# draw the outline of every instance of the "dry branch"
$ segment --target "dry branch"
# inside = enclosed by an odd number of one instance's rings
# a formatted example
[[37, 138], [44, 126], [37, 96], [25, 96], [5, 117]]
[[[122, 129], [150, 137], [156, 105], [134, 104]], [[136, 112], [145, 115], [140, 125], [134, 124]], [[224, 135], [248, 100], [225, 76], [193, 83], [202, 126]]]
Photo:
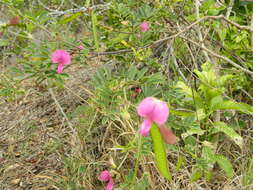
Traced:
[[218, 54], [209, 49], [205, 47], [202, 47], [201, 44], [198, 43], [192, 40], [181, 35], [179, 37], [199, 47], [203, 49], [210, 54], [225, 61], [229, 63], [235, 67], [246, 73], [250, 74], [253, 78], [253, 72], [239, 65], [233, 61], [226, 57]]

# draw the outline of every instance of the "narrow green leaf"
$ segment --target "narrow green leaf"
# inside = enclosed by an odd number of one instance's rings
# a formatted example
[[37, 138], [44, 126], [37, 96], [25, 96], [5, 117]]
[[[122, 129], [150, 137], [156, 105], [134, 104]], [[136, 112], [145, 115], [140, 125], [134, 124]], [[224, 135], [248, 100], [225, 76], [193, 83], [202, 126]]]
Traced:
[[80, 12], [78, 12], [70, 16], [66, 17], [58, 22], [60, 23], [58, 24], [64, 24], [68, 23], [72, 21], [78, 17], [81, 16], [82, 13]]
[[222, 100], [224, 99], [220, 96], [216, 96], [218, 97], [214, 97], [211, 101], [211, 103], [210, 107], [212, 111], [221, 110], [225, 110], [229, 109], [241, 111], [241, 112], [249, 114], [253, 114], [253, 106], [249, 105], [245, 103], [241, 103], [229, 100]]
[[206, 159], [208, 163], [212, 165], [213, 164], [217, 161], [216, 160], [215, 154], [211, 148], [207, 146], [204, 146], [202, 150], [202, 157]]
[[191, 176], [190, 181], [192, 182], [196, 181], [202, 177], [203, 173], [200, 169], [197, 169], [196, 172], [195, 170]]
[[192, 92], [191, 88], [187, 86], [184, 82], [181, 81], [177, 82], [177, 83], [175, 87], [180, 89], [182, 93], [186, 94], [187, 96], [192, 97]]
[[176, 166], [176, 171], [179, 171], [184, 164], [184, 157], [181, 155], [179, 155], [178, 160]]
[[176, 110], [172, 108], [170, 108], [170, 113], [172, 113], [174, 115], [186, 117], [194, 116], [195, 114], [195, 112], [191, 111], [186, 111]]
[[0, 39], [0, 47], [9, 45], [9, 41], [4, 39]]
[[86, 0], [85, 6], [88, 7], [90, 6], [90, 0]]
[[93, 34], [95, 46], [97, 51], [99, 50], [98, 36], [97, 33], [97, 17], [95, 12], [93, 11], [91, 12], [92, 24]]
[[222, 122], [215, 122], [214, 125], [215, 129], [220, 132], [223, 132], [233, 140], [238, 146], [242, 147], [243, 143], [243, 139], [242, 138], [239, 134], [234, 131], [234, 129], [228, 126], [227, 125], [226, 123]]
[[201, 126], [192, 126], [191, 128], [186, 131], [186, 132], [181, 134], [181, 137], [184, 139], [189, 136], [193, 135], [194, 134], [203, 135], [205, 132], [205, 130], [203, 130], [199, 127]]
[[156, 124], [153, 124], [151, 128], [151, 137], [153, 142], [153, 146], [155, 155], [155, 159], [157, 167], [162, 175], [167, 179], [170, 180], [172, 179], [171, 175], [168, 169], [168, 166], [166, 152], [164, 143], [158, 127]]
[[221, 168], [224, 170], [228, 178], [229, 177], [233, 177], [233, 173], [234, 173], [232, 164], [231, 163], [227, 158], [222, 155], [216, 155], [216, 160], [218, 164], [220, 167]]

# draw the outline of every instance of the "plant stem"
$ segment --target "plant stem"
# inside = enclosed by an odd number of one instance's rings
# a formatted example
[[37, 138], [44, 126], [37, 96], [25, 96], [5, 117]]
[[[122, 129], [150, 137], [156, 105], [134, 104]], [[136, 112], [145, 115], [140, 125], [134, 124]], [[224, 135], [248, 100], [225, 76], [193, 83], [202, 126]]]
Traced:
[[92, 9], [91, 15], [92, 21], [92, 25], [93, 33], [94, 41], [96, 49], [96, 51], [99, 51], [99, 46], [97, 32], [97, 19], [96, 14]]
[[134, 175], [132, 179], [131, 186], [135, 185], [135, 183], [137, 175], [139, 163], [141, 156], [142, 139], [142, 137], [138, 135], [137, 137], [138, 139], [138, 147], [137, 152], [138, 150], [137, 157], [134, 170]]

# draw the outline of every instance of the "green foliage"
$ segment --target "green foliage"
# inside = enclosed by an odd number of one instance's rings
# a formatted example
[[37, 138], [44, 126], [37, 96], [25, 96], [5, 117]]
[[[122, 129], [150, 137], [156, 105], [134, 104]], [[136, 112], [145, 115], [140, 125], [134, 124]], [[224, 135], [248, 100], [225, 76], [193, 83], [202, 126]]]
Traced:
[[[225, 156], [216, 154], [213, 152], [214, 144], [220, 141], [212, 134], [222, 132], [233, 140], [239, 147], [243, 148], [243, 138], [230, 126], [223, 122], [211, 122], [207, 119], [213, 117], [218, 110], [237, 110], [244, 113], [253, 114], [252, 109], [253, 107], [244, 103], [239, 103], [232, 100], [226, 100], [223, 94], [226, 93], [226, 86], [232, 78], [230, 74], [219, 76], [216, 74], [212, 64], [207, 63], [202, 66], [202, 71], [194, 70], [200, 81], [196, 90], [188, 86], [183, 82], [179, 81], [175, 86], [185, 97], [184, 101], [189, 104], [194, 102], [195, 110], [195, 117], [191, 116], [188, 114], [183, 114], [173, 111], [171, 112], [184, 118], [189, 122], [184, 126], [186, 131], [180, 134], [185, 143], [185, 150], [192, 155], [193, 158], [196, 159], [196, 168], [193, 172], [191, 179], [193, 182], [205, 175], [208, 180], [209, 173], [205, 173], [206, 170], [210, 170], [209, 165], [212, 166], [217, 162], [219, 166], [223, 169], [228, 177], [233, 177], [233, 167], [230, 161]], [[200, 139], [203, 144], [208, 144], [209, 146], [202, 147], [202, 154], [201, 158], [197, 155], [198, 150], [195, 134]], [[191, 117], [192, 122], [188, 121]], [[221, 138], [223, 136], [217, 136]]]
[[225, 172], [228, 177], [233, 177], [233, 172], [234, 174], [233, 169], [233, 167], [231, 163], [225, 156], [221, 155], [216, 155], [215, 158], [216, 156], [216, 160], [219, 165]]
[[225, 133], [225, 134], [233, 140], [238, 146], [242, 147], [243, 143], [243, 139], [239, 134], [234, 131], [234, 129], [226, 125], [225, 123], [221, 122], [215, 122], [214, 125], [215, 129], [214, 127], [214, 131], [221, 132]]
[[2, 77], [1, 75], [0, 86], [0, 96], [5, 97], [7, 101], [13, 101], [19, 97], [25, 94], [25, 90], [20, 87], [21, 86], [16, 83], [17, 79], [11, 79], [11, 78], [4, 75]]
[[167, 180], [171, 180], [172, 179], [171, 175], [169, 171], [167, 160], [166, 152], [164, 143], [162, 137], [160, 133], [159, 127], [155, 124], [153, 124], [150, 131], [151, 136], [153, 143], [153, 147], [155, 155], [156, 165], [158, 168], [160, 172]]
[[[247, 126], [253, 113], [252, 98], [252, 77], [230, 65], [225, 61], [209, 55], [211, 62], [205, 62], [205, 57], [200, 50], [180, 37], [182, 35], [197, 42], [201, 41], [195, 31], [198, 26], [201, 31], [208, 31], [204, 38], [203, 43], [207, 48], [219, 54], [232, 60], [239, 65], [251, 71], [253, 67], [251, 33], [223, 20], [208, 19], [203, 21], [172, 39], [158, 43], [153, 42], [177, 33], [197, 20], [193, 1], [174, 0], [150, 1], [120, 0], [112, 0], [108, 10], [102, 10], [90, 9], [84, 12], [72, 11], [56, 16], [53, 12], [76, 9], [80, 6], [94, 7], [102, 1], [77, 1], [70, 3], [61, 0], [41, 1], [44, 6], [38, 1], [10, 0], [2, 0], [7, 19], [0, 19], [0, 56], [3, 61], [15, 55], [18, 60], [12, 71], [7, 70], [8, 74], [1, 74], [0, 85], [0, 96], [9, 101], [14, 101], [26, 94], [26, 90], [22, 82], [31, 79], [35, 86], [47, 82], [48, 87], [56, 87], [64, 89], [64, 84], [67, 80], [72, 67], [78, 72], [85, 69], [84, 64], [97, 70], [89, 83], [90, 89], [86, 105], [79, 105], [70, 113], [66, 113], [69, 119], [76, 122], [74, 126], [78, 133], [78, 137], [89, 145], [94, 141], [94, 135], [102, 127], [113, 124], [114, 128], [106, 131], [110, 144], [104, 147], [100, 147], [92, 154], [97, 154], [94, 160], [85, 152], [77, 157], [71, 155], [68, 159], [64, 154], [64, 178], [56, 185], [62, 189], [82, 189], [86, 187], [82, 182], [91, 165], [94, 164], [93, 172], [98, 172], [97, 162], [106, 162], [107, 154], [111, 154], [122, 162], [117, 172], [119, 176], [116, 180], [121, 188], [148, 190], [151, 171], [146, 171], [142, 158], [152, 155], [152, 141], [156, 165], [161, 175], [170, 181], [172, 177], [168, 169], [166, 149], [157, 126], [153, 125], [151, 129], [151, 138], [146, 138], [141, 141], [133, 133], [138, 131], [139, 121], [136, 114], [136, 105], [145, 97], [152, 96], [169, 101], [170, 107], [170, 115], [168, 124], [176, 134], [178, 138], [178, 146], [174, 146], [174, 151], [180, 152], [177, 159], [170, 159], [171, 163], [176, 165], [174, 172], [180, 172], [186, 169], [191, 172], [190, 182], [196, 181], [203, 177], [208, 181], [212, 181], [214, 164], [217, 164], [227, 177], [232, 178], [237, 170], [236, 160], [225, 151], [221, 142], [232, 141], [232, 146], [242, 150], [246, 148], [244, 136], [251, 136]], [[249, 26], [251, 16], [253, 11], [252, 2], [235, 0], [228, 19], [243, 26]], [[199, 12], [200, 17], [226, 15], [231, 0], [222, 1], [218, 3], [214, 0], [201, 1]], [[72, 64], [67, 67], [63, 74], [57, 74], [56, 69], [57, 65], [52, 63], [50, 56], [55, 49], [65, 49], [72, 54]], [[245, 189], [252, 182], [252, 159], [248, 159], [244, 171], [242, 179]], [[62, 145], [62, 141], [57, 139], [45, 145], [45, 149], [48, 154], [56, 152]], [[139, 29], [139, 24], [146, 20], [149, 24], [149, 31], [142, 33]], [[20, 23], [16, 25], [9, 24], [9, 17], [20, 16]], [[135, 169], [124, 168], [126, 163], [130, 162], [125, 160], [134, 160]], [[118, 152], [112, 152], [111, 147], [119, 148], [124, 159], [118, 156]], [[97, 51], [105, 53], [98, 59], [93, 59]], [[79, 44], [84, 44], [85, 50], [76, 50]], [[130, 50], [126, 53], [118, 53], [118, 50]], [[178, 66], [171, 60], [174, 56]], [[142, 92], [135, 92], [136, 87]], [[171, 46], [175, 52], [171, 54]], [[180, 70], [184, 77], [178, 74]], [[187, 78], [186, 82], [180, 79]]]

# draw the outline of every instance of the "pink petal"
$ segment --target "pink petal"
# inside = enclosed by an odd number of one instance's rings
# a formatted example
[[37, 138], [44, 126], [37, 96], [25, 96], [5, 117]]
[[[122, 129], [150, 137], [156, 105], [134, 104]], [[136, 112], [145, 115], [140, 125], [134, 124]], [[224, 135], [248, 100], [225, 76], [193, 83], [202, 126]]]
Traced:
[[79, 46], [78, 47], [79, 50], [83, 50], [85, 48], [81, 45]]
[[71, 57], [69, 53], [64, 50], [57, 50], [53, 52], [51, 56], [51, 59], [53, 63], [64, 64], [70, 64], [71, 62]]
[[113, 188], [114, 183], [112, 178], [110, 178], [110, 180], [106, 187], [106, 190], [112, 190]]
[[150, 129], [152, 124], [152, 121], [148, 119], [145, 119], [141, 125], [140, 128], [139, 133], [143, 136], [148, 136], [149, 134]]
[[150, 116], [150, 115], [154, 109], [155, 107], [155, 102], [153, 97], [148, 97], [143, 100], [141, 102], [137, 108], [138, 115], [140, 116], [149, 118]]
[[169, 114], [169, 110], [166, 102], [165, 102], [158, 100], [155, 99], [155, 107], [150, 115], [151, 119], [152, 120], [158, 124], [158, 125], [162, 125], [163, 124], [167, 121]]
[[64, 66], [63, 64], [58, 64], [57, 71], [57, 73], [62, 73]]
[[111, 179], [111, 177], [109, 171], [105, 170], [106, 171], [102, 171], [99, 176], [99, 180], [103, 181], [107, 181]]
[[160, 127], [159, 125], [160, 132], [162, 136], [164, 141], [166, 142], [164, 143], [171, 144], [175, 144], [177, 139], [176, 138], [176, 137], [171, 130], [167, 128], [163, 125], [161, 125]]
[[140, 28], [141, 32], [145, 32], [148, 31], [149, 27], [147, 22], [145, 21], [140, 24]]

